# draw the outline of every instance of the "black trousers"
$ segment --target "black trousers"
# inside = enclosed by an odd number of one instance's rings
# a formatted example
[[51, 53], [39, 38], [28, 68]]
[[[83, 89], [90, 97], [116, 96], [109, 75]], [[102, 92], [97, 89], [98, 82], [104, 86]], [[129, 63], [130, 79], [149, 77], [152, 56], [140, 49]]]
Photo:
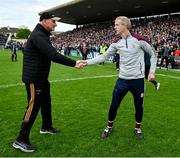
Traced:
[[148, 81], [148, 77], [150, 70], [150, 65], [145, 65], [145, 79], [147, 79]]
[[50, 129], [52, 126], [51, 106], [50, 88], [50, 84], [48, 80], [47, 80], [36, 83], [26, 83], [25, 85], [26, 87], [28, 104], [26, 112], [25, 112], [21, 126], [21, 129], [18, 136], [17, 140], [27, 142], [29, 141], [29, 136], [31, 128], [36, 118], [39, 111], [39, 109], [41, 109], [42, 121], [42, 128], [45, 129]]
[[116, 53], [115, 57], [116, 65], [116, 69], [119, 69], [119, 62], [120, 58], [119, 60], [119, 54]]
[[164, 60], [165, 58], [165, 67], [168, 68], [169, 61], [168, 60], [168, 56], [163, 56], [161, 60], [160, 67], [164, 66], [163, 65]]
[[13, 54], [12, 52], [11, 60], [13, 61], [17, 61], [17, 53], [15, 51]]
[[124, 98], [128, 91], [130, 91], [132, 94], [134, 98], [135, 112], [135, 119], [137, 123], [141, 123], [143, 115], [143, 109], [144, 91], [144, 78], [138, 79], [133, 79], [129, 80], [121, 79], [119, 78], [117, 81], [115, 86], [114, 89], [112, 97], [111, 105], [109, 111], [109, 121], [114, 121], [115, 117], [116, 117], [117, 111], [123, 98]]
[[87, 60], [87, 54], [82, 53], [82, 60]]

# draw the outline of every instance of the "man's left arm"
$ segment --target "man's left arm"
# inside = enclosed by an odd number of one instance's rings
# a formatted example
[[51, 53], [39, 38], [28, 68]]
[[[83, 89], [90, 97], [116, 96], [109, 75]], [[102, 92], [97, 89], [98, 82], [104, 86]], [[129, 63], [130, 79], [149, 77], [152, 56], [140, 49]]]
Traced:
[[141, 47], [145, 53], [146, 51], [150, 56], [150, 61], [151, 63], [150, 70], [148, 78], [148, 80], [153, 80], [155, 77], [155, 73], [157, 62], [157, 55], [153, 47], [148, 44], [148, 43], [144, 41], [140, 41], [141, 45]]
[[56, 50], [52, 45], [52, 44], [47, 42], [43, 37], [44, 36], [35, 36], [37, 37], [33, 38], [33, 43], [41, 52], [42, 53], [49, 59], [54, 62], [68, 66], [74, 67], [78, 67], [79, 65], [76, 61], [63, 55], [62, 55], [56, 51]]

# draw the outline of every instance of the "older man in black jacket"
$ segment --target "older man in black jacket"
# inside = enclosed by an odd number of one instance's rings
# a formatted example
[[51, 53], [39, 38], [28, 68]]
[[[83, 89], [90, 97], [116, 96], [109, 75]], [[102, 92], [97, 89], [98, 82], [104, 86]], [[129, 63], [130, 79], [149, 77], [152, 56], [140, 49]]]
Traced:
[[23, 64], [23, 68], [22, 79], [25, 84], [27, 93], [28, 103], [27, 109], [24, 116], [19, 134], [16, 140], [13, 144], [13, 148], [19, 149], [25, 152], [32, 152], [37, 149], [30, 143], [29, 138], [30, 130], [37, 116], [39, 110], [41, 107], [42, 121], [42, 127], [40, 131], [41, 134], [56, 134], [57, 130], [52, 126], [51, 105], [50, 88], [50, 84], [48, 80], [49, 73], [50, 71], [51, 61], [68, 66], [79, 68], [83, 65], [82, 64], [64, 56], [58, 53], [51, 43], [50, 40], [51, 30], [52, 32], [57, 25], [55, 21], [59, 21], [61, 19], [59, 17], [55, 17], [53, 14], [45, 12], [40, 17], [40, 21], [35, 28], [28, 39], [27, 44], [24, 51]]

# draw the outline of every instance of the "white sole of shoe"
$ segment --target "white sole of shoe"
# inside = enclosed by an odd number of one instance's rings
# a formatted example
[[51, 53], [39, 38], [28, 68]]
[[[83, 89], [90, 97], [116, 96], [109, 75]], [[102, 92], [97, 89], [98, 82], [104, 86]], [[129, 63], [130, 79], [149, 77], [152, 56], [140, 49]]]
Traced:
[[12, 146], [16, 149], [19, 149], [24, 152], [34, 152], [36, 150], [27, 150], [23, 148], [15, 143], [14, 142]]
[[47, 131], [45, 132], [40, 130], [40, 134], [48, 134], [55, 135], [57, 133], [52, 133]]

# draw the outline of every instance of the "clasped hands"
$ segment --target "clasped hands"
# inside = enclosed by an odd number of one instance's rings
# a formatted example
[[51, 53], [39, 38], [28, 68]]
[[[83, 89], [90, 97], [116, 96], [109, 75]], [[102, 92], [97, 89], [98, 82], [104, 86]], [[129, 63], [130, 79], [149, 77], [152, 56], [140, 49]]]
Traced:
[[79, 69], [79, 68], [83, 68], [83, 67], [87, 66], [87, 61], [83, 60], [77, 60], [76, 63], [75, 67]]

